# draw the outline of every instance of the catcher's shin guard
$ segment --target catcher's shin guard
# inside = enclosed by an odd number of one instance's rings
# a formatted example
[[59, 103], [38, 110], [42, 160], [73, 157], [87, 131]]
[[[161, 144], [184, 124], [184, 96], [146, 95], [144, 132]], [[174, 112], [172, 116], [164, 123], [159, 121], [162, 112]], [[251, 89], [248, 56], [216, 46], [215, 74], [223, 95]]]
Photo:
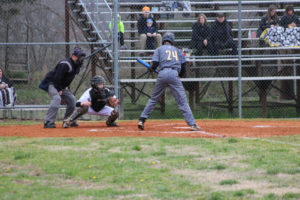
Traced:
[[68, 128], [73, 122], [74, 124], [74, 121], [84, 114], [88, 112], [88, 108], [90, 107], [86, 106], [80, 106], [82, 107], [77, 107], [70, 117], [63, 121], [63, 126], [64, 128]]
[[119, 112], [114, 110], [111, 112], [111, 114], [108, 118], [106, 122], [106, 125], [109, 127], [117, 127], [120, 126], [116, 123], [115, 122], [119, 116]]

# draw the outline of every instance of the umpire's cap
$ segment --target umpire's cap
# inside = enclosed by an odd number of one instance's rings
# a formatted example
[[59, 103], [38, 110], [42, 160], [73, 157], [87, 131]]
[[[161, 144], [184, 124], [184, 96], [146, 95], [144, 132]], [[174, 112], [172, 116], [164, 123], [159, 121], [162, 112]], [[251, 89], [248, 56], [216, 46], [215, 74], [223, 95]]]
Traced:
[[173, 46], [174, 44], [175, 37], [173, 33], [169, 32], [165, 33], [162, 39], [162, 44], [165, 44], [163, 43], [167, 41], [170, 42]]
[[105, 80], [102, 76], [96, 75], [91, 79], [91, 87], [95, 89], [98, 89], [98, 84], [101, 84], [99, 83], [105, 84]]
[[86, 55], [82, 49], [78, 47], [75, 47], [72, 53], [72, 55], [74, 55], [79, 58], [81, 57], [85, 57]]

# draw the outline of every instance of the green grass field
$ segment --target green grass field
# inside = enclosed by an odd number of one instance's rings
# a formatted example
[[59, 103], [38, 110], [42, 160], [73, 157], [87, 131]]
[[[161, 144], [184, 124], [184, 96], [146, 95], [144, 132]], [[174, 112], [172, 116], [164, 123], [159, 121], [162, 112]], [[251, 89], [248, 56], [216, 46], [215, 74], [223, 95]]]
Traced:
[[0, 199], [52, 199], [132, 199], [136, 200], [165, 199], [206, 199], [210, 200], [237, 199], [300, 199], [300, 135], [259, 139], [225, 138], [221, 139], [155, 138], [36, 138], [10, 137], [0, 137]]

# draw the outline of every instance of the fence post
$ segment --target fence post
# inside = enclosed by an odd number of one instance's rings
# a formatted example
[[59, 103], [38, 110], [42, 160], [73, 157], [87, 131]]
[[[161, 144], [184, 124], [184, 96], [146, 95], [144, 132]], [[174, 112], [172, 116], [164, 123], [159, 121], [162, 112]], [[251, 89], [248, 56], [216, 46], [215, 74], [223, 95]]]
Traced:
[[119, 21], [118, 14], [118, 0], [114, 0], [113, 18], [113, 26], [114, 24], [113, 31], [113, 63], [114, 68], [113, 72], [114, 76], [114, 85], [115, 95], [119, 98], [120, 98], [119, 91], [119, 76], [118, 59], [118, 25]]
[[242, 118], [242, 82], [241, 80], [242, 76], [241, 53], [242, 53], [241, 48], [241, 30], [242, 26], [241, 21], [242, 17], [241, 8], [242, 10], [241, 0], [239, 0], [238, 3], [238, 110], [239, 118]]

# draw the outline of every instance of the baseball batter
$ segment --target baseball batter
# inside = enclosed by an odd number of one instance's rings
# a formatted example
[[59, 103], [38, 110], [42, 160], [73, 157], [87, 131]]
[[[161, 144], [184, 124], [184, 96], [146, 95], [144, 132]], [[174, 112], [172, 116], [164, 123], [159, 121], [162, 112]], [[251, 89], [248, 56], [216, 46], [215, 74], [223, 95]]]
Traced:
[[164, 45], [156, 49], [153, 56], [152, 63], [150, 70], [153, 71], [157, 69], [157, 66], [159, 72], [152, 96], [149, 100], [140, 117], [138, 123], [138, 128], [144, 131], [144, 124], [147, 119], [154, 109], [156, 104], [167, 87], [171, 87], [170, 88], [179, 108], [185, 119], [186, 123], [190, 126], [192, 131], [201, 130], [196, 124], [191, 110], [187, 102], [185, 91], [181, 81], [180, 81], [179, 77], [183, 77], [185, 73], [185, 69], [186, 61], [184, 56], [182, 52], [177, 48], [173, 46], [174, 42], [174, 33], [167, 33], [163, 36], [162, 43]]
[[119, 115], [119, 113], [114, 109], [119, 103], [119, 101], [114, 94], [115, 93], [104, 86], [105, 82], [104, 77], [97, 75], [91, 79], [91, 88], [87, 89], [76, 103], [76, 109], [68, 119], [64, 120], [63, 125], [64, 128], [68, 128], [77, 119], [84, 114], [108, 116], [106, 123], [107, 127], [118, 127], [119, 125], [115, 122]]

